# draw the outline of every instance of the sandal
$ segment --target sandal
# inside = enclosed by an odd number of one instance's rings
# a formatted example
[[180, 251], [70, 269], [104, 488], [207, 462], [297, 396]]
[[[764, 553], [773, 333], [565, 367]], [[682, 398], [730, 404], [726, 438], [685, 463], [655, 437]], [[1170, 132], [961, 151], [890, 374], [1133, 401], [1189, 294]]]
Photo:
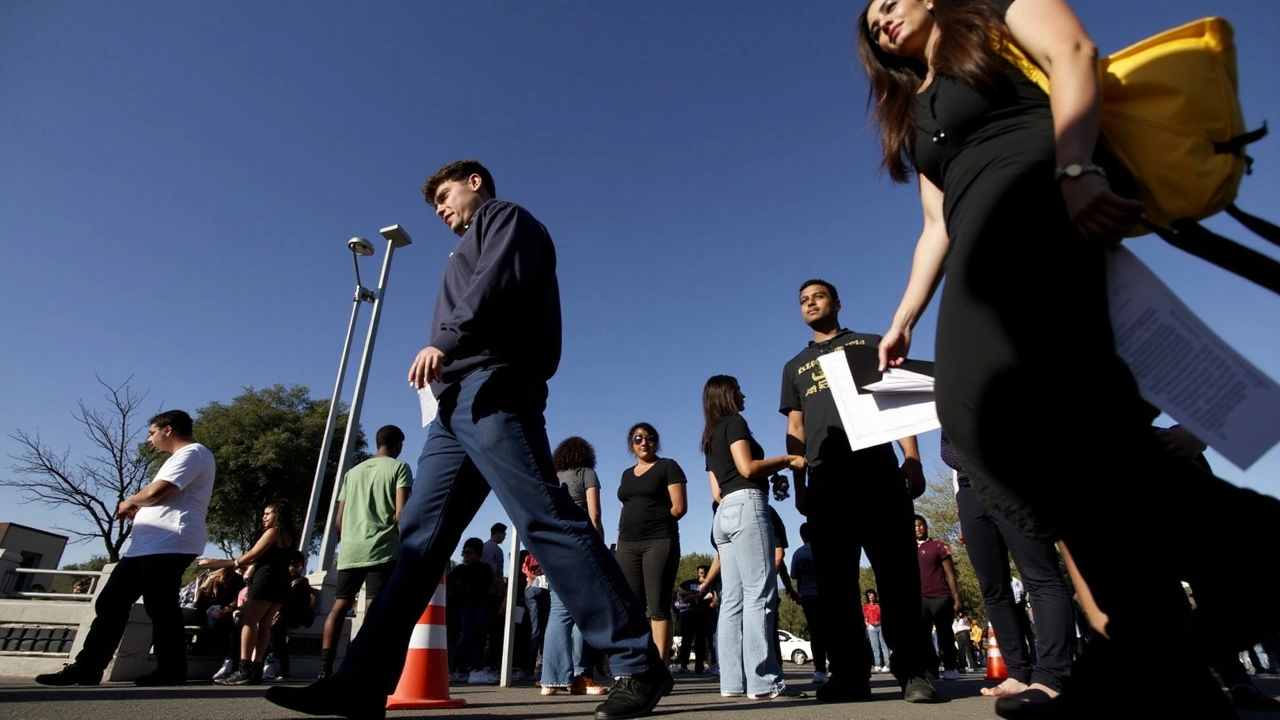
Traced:
[[981, 694], [986, 697], [993, 697], [997, 698], [1008, 697], [1024, 693], [1031, 687], [1020, 681], [1013, 678], [1007, 678], [999, 684], [990, 688], [982, 688]]

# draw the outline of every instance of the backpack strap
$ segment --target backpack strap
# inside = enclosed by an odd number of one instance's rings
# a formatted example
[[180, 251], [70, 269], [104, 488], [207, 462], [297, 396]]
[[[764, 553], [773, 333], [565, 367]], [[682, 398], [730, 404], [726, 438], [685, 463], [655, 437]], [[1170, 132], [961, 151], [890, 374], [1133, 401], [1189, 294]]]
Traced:
[[1266, 122], [1264, 121], [1261, 127], [1253, 131], [1243, 133], [1233, 137], [1225, 141], [1213, 143], [1214, 153], [1223, 154], [1229, 153], [1238, 156], [1240, 156], [1245, 145], [1258, 141], [1267, 135], [1268, 129]]
[[[1160, 226], [1153, 223], [1144, 223], [1150, 230], [1175, 247], [1201, 258], [1280, 295], [1280, 262], [1206, 229], [1195, 220], [1187, 218], [1174, 221], [1169, 227]], [[1250, 218], [1270, 227], [1272, 231], [1280, 230], [1265, 221], [1245, 215]], [[1280, 244], [1280, 231], [1269, 239]], [[1266, 237], [1266, 233], [1258, 232]]]
[[1245, 212], [1232, 203], [1227, 206], [1226, 211], [1229, 215], [1253, 232], [1276, 245], [1280, 245], [1280, 228], [1266, 220]]

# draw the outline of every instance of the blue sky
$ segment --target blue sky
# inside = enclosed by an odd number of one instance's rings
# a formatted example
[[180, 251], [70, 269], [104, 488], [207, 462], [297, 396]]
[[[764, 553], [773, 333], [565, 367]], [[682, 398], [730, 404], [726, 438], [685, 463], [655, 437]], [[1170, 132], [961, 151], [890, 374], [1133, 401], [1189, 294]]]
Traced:
[[[878, 145], [865, 108], [866, 82], [856, 63], [853, 26], [860, 2], [376, 2], [127, 2], [0, 3], [0, 280], [11, 305], [0, 322], [0, 451], [19, 452], [7, 435], [20, 428], [79, 454], [88, 450], [70, 414], [79, 398], [95, 404], [101, 393], [93, 375], [150, 391], [148, 410], [228, 401], [245, 387], [298, 382], [324, 398], [332, 389], [354, 281], [345, 242], [352, 234], [374, 239], [379, 254], [361, 266], [366, 285], [375, 283], [384, 245], [377, 228], [399, 222], [416, 241], [396, 254], [362, 418], [367, 433], [388, 422], [406, 428], [411, 462], [424, 437], [405, 370], [423, 344], [441, 270], [456, 238], [433, 216], [418, 192], [424, 177], [449, 160], [475, 156], [493, 171], [499, 196], [524, 204], [549, 227], [559, 251], [566, 346], [546, 417], [551, 440], [582, 434], [597, 447], [609, 539], [616, 534], [618, 477], [629, 464], [625, 433], [636, 420], [652, 422], [690, 477], [691, 513], [681, 522], [683, 551], [709, 551], [710, 499], [699, 449], [701, 386], [711, 374], [735, 374], [747, 395], [746, 419], [770, 454], [783, 452], [784, 418], [776, 412], [782, 364], [812, 337], [799, 315], [798, 284], [821, 275], [840, 288], [846, 327], [883, 333], [898, 302], [921, 221], [917, 193], [877, 174]], [[1265, 74], [1280, 66], [1274, 34], [1280, 11], [1274, 0], [1081, 0], [1074, 4], [1104, 53], [1214, 11], [1234, 21], [1246, 121], [1280, 123], [1280, 102]], [[1279, 298], [1150, 238], [1128, 243], [1201, 317], [1273, 378], [1280, 377]], [[1280, 136], [1252, 147], [1256, 170], [1243, 184], [1239, 204], [1274, 218], [1280, 179]], [[1280, 495], [1280, 451], [1273, 450], [1246, 473], [1210, 454], [1224, 478]], [[66, 520], [0, 490], [0, 519], [48, 528]], [[1087, 442], [1087, 428], [1058, 428], [1051, 407], [1045, 415], [1045, 462], [1061, 462], [1061, 443]], [[932, 358], [934, 311], [918, 328], [913, 356]], [[491, 499], [468, 531], [480, 537], [505, 514]], [[926, 468], [939, 467], [936, 432], [921, 437]], [[86, 559], [98, 546], [69, 547], [63, 562]], [[781, 510], [793, 536], [800, 519], [788, 502]], [[1211, 223], [1243, 240], [1248, 235], [1228, 220]]]

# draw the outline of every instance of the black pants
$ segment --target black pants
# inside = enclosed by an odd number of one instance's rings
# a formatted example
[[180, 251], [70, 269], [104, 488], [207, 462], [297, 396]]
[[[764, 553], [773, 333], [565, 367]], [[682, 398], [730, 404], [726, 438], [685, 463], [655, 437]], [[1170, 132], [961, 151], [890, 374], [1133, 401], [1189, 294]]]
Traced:
[[676, 659], [677, 664], [684, 668], [688, 667], [691, 649], [695, 656], [695, 670], [701, 674], [709, 657], [709, 649], [711, 645], [711, 636], [715, 623], [715, 610], [699, 607], [682, 610], [679, 618], [681, 634], [681, 640]]
[[[957, 670], [957, 651], [952, 630], [952, 623], [955, 618], [954, 599], [949, 595], [940, 597], [921, 597], [921, 616], [927, 632], [932, 631], [936, 633], [938, 651], [944, 670]], [[936, 671], [937, 657], [929, 669]]]
[[822, 619], [819, 610], [819, 598], [815, 595], [801, 596], [801, 606], [805, 616], [809, 634], [815, 673], [826, 673], [827, 660], [825, 630], [822, 626]]
[[869, 681], [872, 656], [861, 613], [848, 601], [861, 595], [835, 589], [848, 587], [858, 571], [860, 553], [864, 552], [875, 573], [881, 608], [882, 631], [892, 654], [891, 670], [900, 683], [925, 672], [934, 653], [928, 633], [920, 621], [921, 588], [913, 521], [913, 507], [898, 469], [892, 465], [873, 471], [865, 469], [859, 472], [823, 463], [810, 474], [806, 508], [819, 595], [821, 626], [825, 632], [827, 661], [832, 672], [853, 682]]
[[181, 609], [178, 598], [183, 573], [196, 557], [192, 554], [157, 554], [122, 558], [112, 571], [104, 587], [99, 591], [95, 603], [95, 616], [83, 646], [75, 660], [76, 664], [92, 671], [103, 671], [110, 662], [124, 634], [133, 605], [141, 596], [147, 614], [152, 623], [152, 642], [158, 666], [168, 672], [185, 674], [185, 634]]
[[[957, 494], [957, 506], [966, 548], [982, 591], [987, 616], [995, 632], [1010, 677], [1027, 684], [1037, 682], [1059, 691], [1070, 670], [1074, 629], [1071, 596], [1062, 573], [1056, 548], [1052, 542], [1027, 538], [1001, 516], [987, 507], [967, 485], [962, 484]], [[1036, 638], [1026, 638], [1028, 622], [1025, 608], [1016, 603], [1011, 586], [1010, 555], [1018, 569], [1036, 616]], [[1038, 647], [1034, 661], [1029, 653], [1030, 647]]]

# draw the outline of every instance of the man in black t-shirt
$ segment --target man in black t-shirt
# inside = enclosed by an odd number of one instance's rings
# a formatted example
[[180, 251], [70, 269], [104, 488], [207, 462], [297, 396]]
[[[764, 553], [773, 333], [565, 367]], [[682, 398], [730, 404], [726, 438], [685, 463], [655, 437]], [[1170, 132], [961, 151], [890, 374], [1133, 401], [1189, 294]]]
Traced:
[[851, 567], [855, 572], [863, 550], [875, 571], [881, 598], [882, 626], [888, 646], [893, 650], [892, 668], [908, 702], [938, 702], [938, 696], [926, 676], [928, 658], [933, 655], [932, 642], [919, 617], [920, 580], [915, 554], [912, 500], [923, 493], [925, 485], [915, 436], [899, 439], [904, 458], [900, 466], [890, 443], [852, 451], [818, 357], [854, 344], [876, 349], [879, 335], [855, 333], [840, 327], [838, 316], [840, 305], [837, 291], [828, 281], [813, 279], [800, 286], [801, 317], [813, 331], [813, 342], [784, 366], [780, 410], [788, 418], [787, 453], [806, 455], [808, 470], [793, 471], [797, 511], [807, 516], [813, 559], [819, 587], [819, 611], [827, 632], [829, 664], [834, 671], [831, 679], [816, 691], [818, 701], [843, 702], [870, 699], [870, 649], [860, 615], [848, 611], [853, 596], [835, 594], [833, 588], [845, 586]]

